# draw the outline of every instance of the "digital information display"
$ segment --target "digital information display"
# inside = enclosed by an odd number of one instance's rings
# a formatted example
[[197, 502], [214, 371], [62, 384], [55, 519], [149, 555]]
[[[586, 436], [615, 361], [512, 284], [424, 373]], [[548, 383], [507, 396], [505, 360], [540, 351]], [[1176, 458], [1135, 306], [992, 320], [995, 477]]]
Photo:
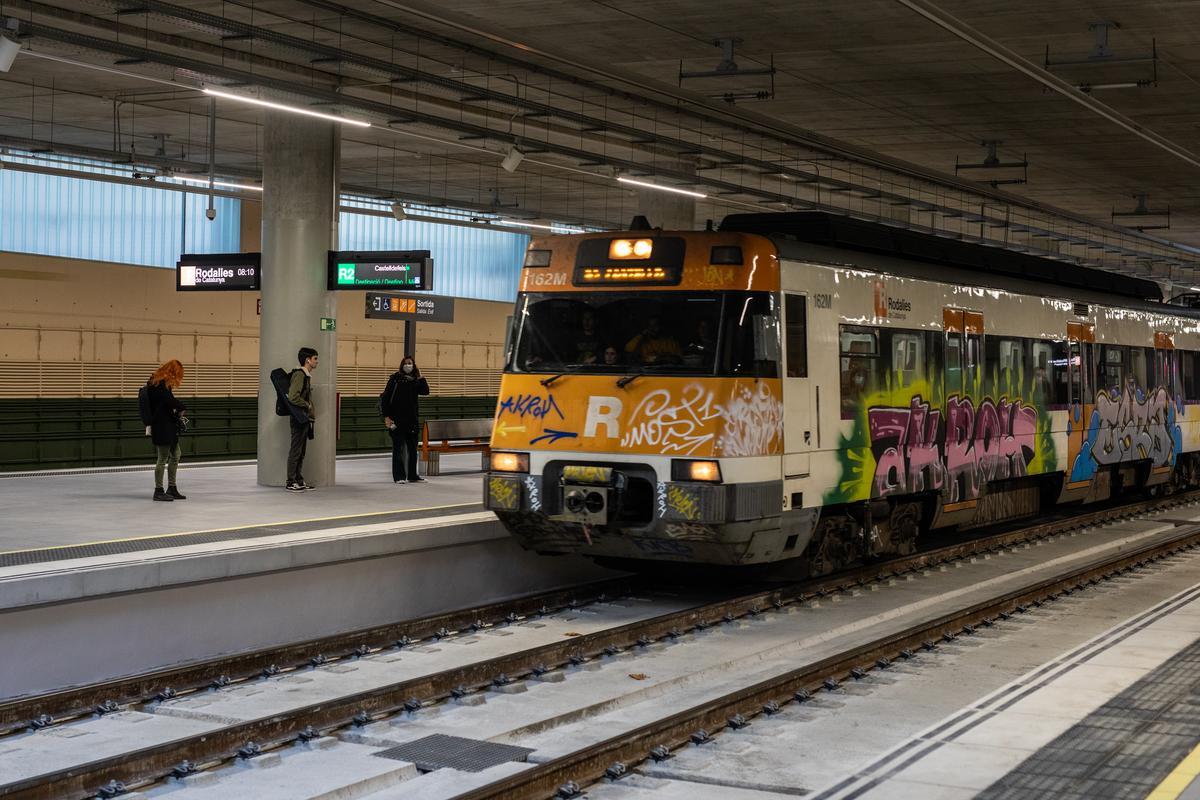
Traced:
[[452, 323], [454, 315], [454, 297], [431, 295], [414, 295], [368, 292], [366, 296], [366, 318]]
[[429, 250], [417, 251], [368, 251], [364, 252], [330, 251], [328, 263], [328, 290], [356, 289], [401, 289], [413, 291], [431, 291], [433, 287], [433, 261]]
[[240, 253], [236, 254], [183, 254], [176, 265], [176, 291], [258, 291], [261, 287], [261, 255], [257, 253]]

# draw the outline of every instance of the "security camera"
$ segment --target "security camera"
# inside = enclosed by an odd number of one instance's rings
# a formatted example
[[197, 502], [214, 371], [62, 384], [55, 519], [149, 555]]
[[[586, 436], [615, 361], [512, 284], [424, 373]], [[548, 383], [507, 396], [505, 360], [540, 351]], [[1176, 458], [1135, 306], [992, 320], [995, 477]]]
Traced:
[[407, 215], [406, 210], [401, 202], [396, 201], [391, 204], [390, 210], [394, 219], [398, 221], [402, 221], [406, 219]]
[[205, 212], [206, 218], [211, 221], [216, 219], [217, 213], [215, 208], [208, 208]]

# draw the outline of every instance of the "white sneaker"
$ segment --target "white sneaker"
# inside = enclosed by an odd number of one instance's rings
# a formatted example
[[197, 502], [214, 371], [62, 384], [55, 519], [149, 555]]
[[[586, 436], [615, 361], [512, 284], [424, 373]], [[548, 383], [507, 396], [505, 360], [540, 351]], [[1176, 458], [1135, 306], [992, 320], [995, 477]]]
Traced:
[[394, 481], [395, 484], [406, 484], [408, 481], [404, 479], [402, 479]]

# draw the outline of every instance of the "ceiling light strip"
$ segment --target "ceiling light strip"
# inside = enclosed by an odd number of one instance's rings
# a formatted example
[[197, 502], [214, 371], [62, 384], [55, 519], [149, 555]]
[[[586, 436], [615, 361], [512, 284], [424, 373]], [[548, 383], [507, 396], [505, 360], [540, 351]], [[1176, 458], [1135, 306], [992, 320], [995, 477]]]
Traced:
[[704, 199], [708, 196], [703, 193], [666, 186], [650, 182], [636, 180], [622, 176], [618, 176], [617, 181], [621, 183], [633, 185], [640, 187]]
[[[259, 192], [263, 191], [263, 186], [234, 183], [219, 181], [213, 181], [213, 185], [217, 187], [236, 189]], [[173, 176], [173, 180], [181, 181], [186, 183], [204, 186], [209, 186], [209, 180], [205, 179]]]
[[244, 95], [217, 90], [206, 86], [202, 91], [206, 94], [214, 97], [241, 102], [270, 109], [284, 111], [364, 128], [371, 127], [370, 122], [320, 112], [305, 108], [278, 103]]

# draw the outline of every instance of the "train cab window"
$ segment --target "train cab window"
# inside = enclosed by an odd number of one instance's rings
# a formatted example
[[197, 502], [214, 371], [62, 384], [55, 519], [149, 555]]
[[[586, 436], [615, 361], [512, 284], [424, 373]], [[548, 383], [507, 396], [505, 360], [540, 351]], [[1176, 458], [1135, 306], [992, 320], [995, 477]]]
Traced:
[[840, 374], [842, 418], [852, 418], [860, 408], [862, 399], [876, 388], [879, 369], [878, 331], [872, 329], [840, 326]]
[[927, 368], [925, 357], [925, 345], [924, 336], [920, 333], [906, 333], [894, 332], [891, 337], [891, 370], [899, 382], [899, 388], [904, 388], [910, 386], [924, 375]]
[[786, 376], [790, 378], [807, 378], [806, 296], [798, 294], [785, 294], [785, 303]]

